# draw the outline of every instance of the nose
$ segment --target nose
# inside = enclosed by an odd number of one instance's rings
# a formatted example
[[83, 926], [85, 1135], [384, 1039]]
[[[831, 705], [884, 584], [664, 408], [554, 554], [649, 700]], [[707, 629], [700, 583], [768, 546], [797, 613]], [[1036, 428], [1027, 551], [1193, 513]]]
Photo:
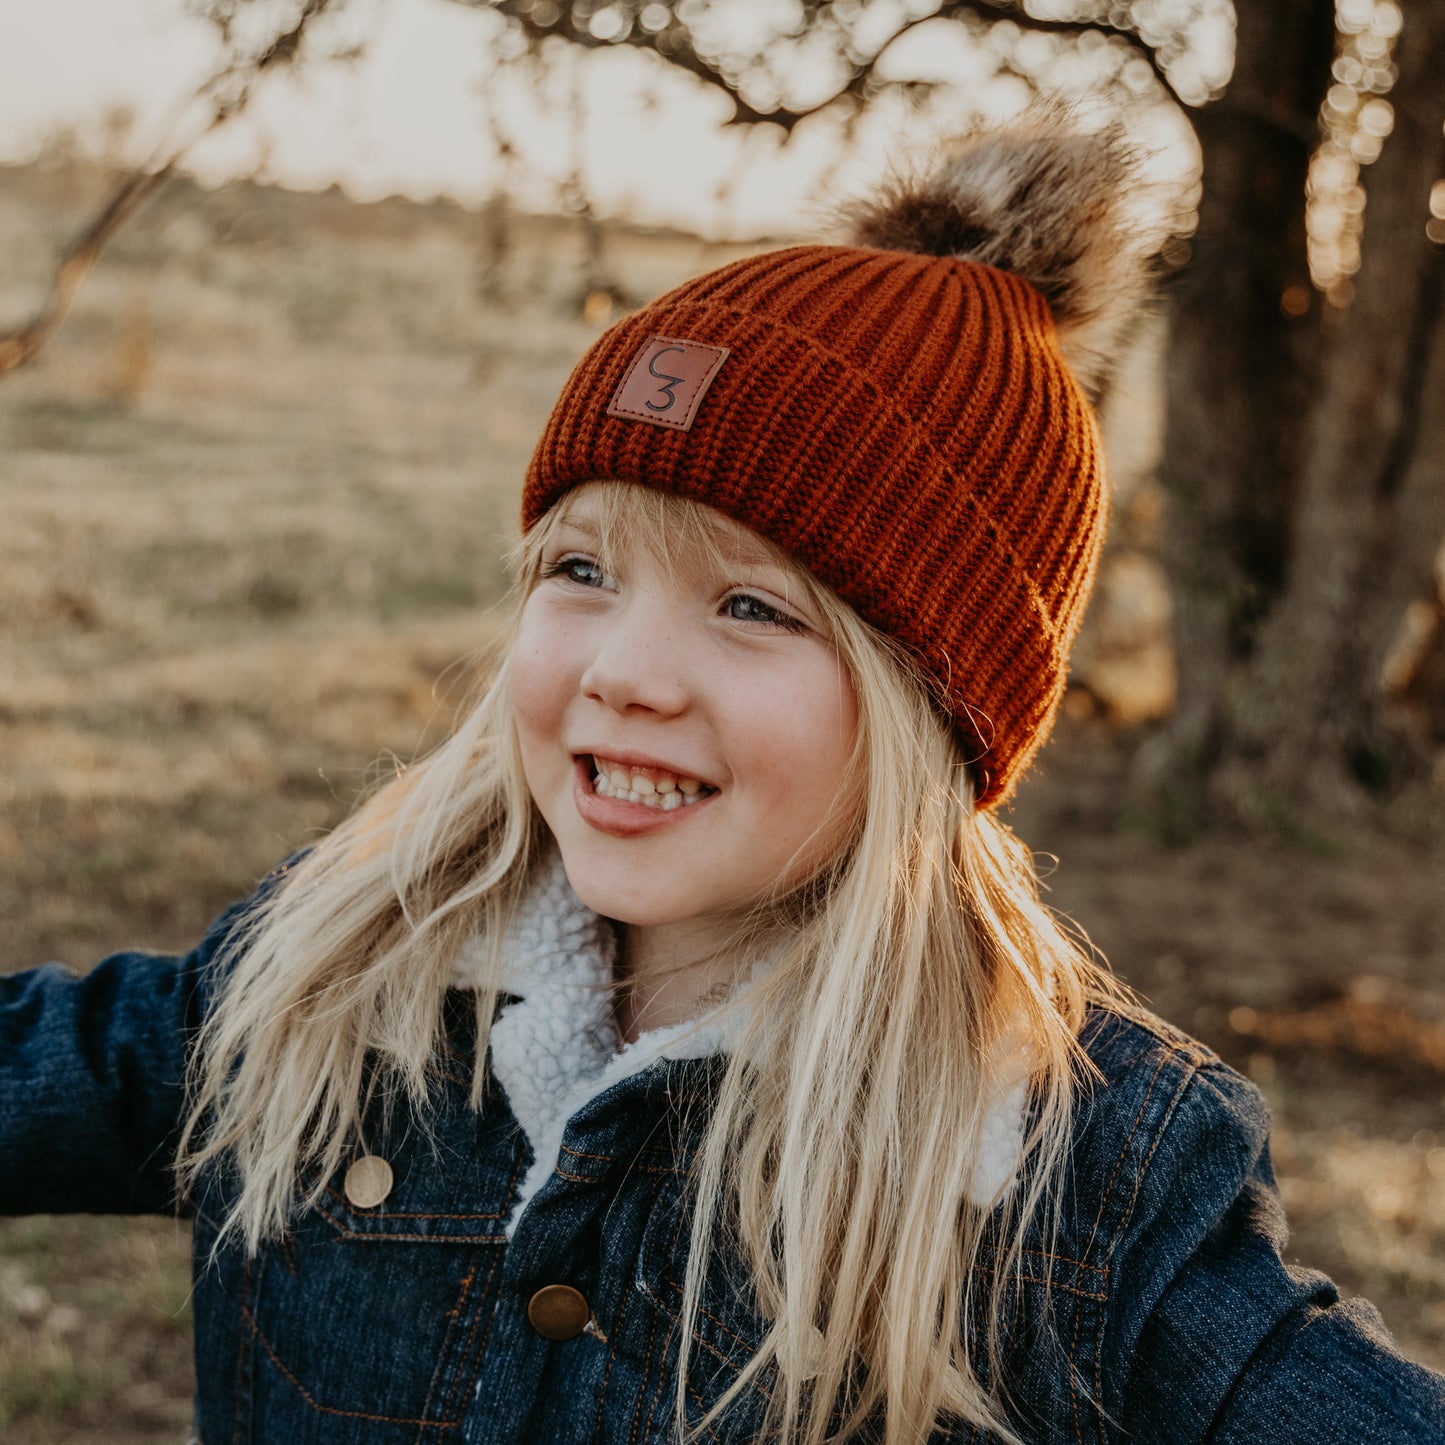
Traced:
[[686, 650], [682, 630], [666, 610], [640, 597], [613, 612], [598, 635], [596, 649], [580, 680], [584, 695], [619, 713], [639, 711], [674, 717], [687, 708], [690, 696]]

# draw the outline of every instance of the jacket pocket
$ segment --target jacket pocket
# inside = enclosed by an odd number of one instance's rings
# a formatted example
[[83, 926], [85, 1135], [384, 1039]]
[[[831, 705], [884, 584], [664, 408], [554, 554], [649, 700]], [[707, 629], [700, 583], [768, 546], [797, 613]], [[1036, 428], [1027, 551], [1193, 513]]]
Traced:
[[471, 1395], [495, 1302], [495, 1288], [506, 1243], [504, 1228], [518, 1172], [510, 1150], [452, 1150], [444, 1137], [412, 1140], [391, 1151], [378, 1146], [372, 1158], [385, 1160], [388, 1186], [379, 1199], [375, 1164], [369, 1166], [371, 1190], [360, 1189], [346, 1168], [327, 1183], [317, 1204], [282, 1241], [268, 1247], [249, 1265], [242, 1300], [243, 1346], [251, 1351], [251, 1405], [257, 1441], [365, 1442], [369, 1445], [437, 1445], [451, 1441]]
[[[640, 1244], [633, 1291], [644, 1307], [640, 1316], [647, 1321], [646, 1371], [657, 1383], [648, 1440], [671, 1440], [684, 1312], [684, 1283], [690, 1239], [691, 1217], [681, 1177], [664, 1185], [651, 1212]], [[694, 1427], [731, 1391], [760, 1348], [768, 1326], [757, 1307], [740, 1261], [721, 1256], [711, 1259], [691, 1331], [685, 1396], [688, 1427]], [[777, 1375], [770, 1365], [740, 1390], [702, 1437], [728, 1445], [758, 1440]], [[632, 1339], [640, 1345], [642, 1332], [634, 1329]]]

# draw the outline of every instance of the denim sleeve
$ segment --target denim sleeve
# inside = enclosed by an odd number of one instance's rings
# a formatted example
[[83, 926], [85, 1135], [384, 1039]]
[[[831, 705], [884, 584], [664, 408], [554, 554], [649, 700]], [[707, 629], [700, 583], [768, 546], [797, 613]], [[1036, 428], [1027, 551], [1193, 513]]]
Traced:
[[247, 904], [239, 904], [216, 921], [197, 950], [179, 958], [128, 951], [108, 957], [83, 976], [54, 964], [0, 978], [0, 1213], [172, 1212], [176, 1206], [171, 1169], [183, 1116], [188, 1048], [204, 1017], [221, 946]]
[[1374, 1308], [1363, 1300], [1344, 1300], [1326, 1276], [1292, 1267], [1281, 1258], [1288, 1232], [1269, 1160], [1265, 1105], [1248, 1081], [1218, 1065], [1201, 1070], [1183, 1096], [1154, 1159], [1163, 1177], [1151, 1181], [1149, 1217], [1136, 1220], [1136, 1263], [1120, 1260], [1120, 1335], [1133, 1343], [1120, 1424], [1133, 1445], [1297, 1445], [1441, 1445], [1445, 1440], [1445, 1379], [1401, 1357]]

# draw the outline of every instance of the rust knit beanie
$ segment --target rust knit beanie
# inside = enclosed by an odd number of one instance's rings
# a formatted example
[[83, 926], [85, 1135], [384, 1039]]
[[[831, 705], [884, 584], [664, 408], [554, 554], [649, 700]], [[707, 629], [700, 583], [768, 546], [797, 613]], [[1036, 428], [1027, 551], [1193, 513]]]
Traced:
[[1099, 434], [1089, 394], [1107, 370], [1114, 342], [1141, 294], [1142, 260], [1125, 241], [1117, 209], [1129, 163], [1116, 133], [1081, 137], [1045, 124], [973, 139], [924, 179], [900, 185], [855, 216], [853, 246], [798, 246], [737, 261], [681, 285], [606, 331], [577, 365], [554, 408], [526, 476], [522, 523], [528, 528], [569, 488], [592, 479], [626, 480], [707, 503], [771, 540], [919, 660], [951, 716], [972, 769], [980, 809], [1003, 800], [1048, 732], [1065, 686], [1068, 656], [1096, 570], [1106, 512]]

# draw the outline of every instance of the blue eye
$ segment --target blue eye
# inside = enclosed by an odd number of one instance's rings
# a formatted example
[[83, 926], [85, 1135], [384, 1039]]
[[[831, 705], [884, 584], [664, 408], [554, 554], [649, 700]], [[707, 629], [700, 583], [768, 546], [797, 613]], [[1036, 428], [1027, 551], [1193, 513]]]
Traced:
[[560, 577], [586, 587], [600, 587], [603, 583], [605, 575], [597, 561], [583, 556], [570, 555], [544, 565], [542, 573], [544, 578]]
[[800, 632], [807, 631], [803, 623], [756, 597], [745, 593], [738, 593], [728, 598], [724, 606], [727, 615], [736, 620], [756, 622], [782, 628], [789, 631]]

